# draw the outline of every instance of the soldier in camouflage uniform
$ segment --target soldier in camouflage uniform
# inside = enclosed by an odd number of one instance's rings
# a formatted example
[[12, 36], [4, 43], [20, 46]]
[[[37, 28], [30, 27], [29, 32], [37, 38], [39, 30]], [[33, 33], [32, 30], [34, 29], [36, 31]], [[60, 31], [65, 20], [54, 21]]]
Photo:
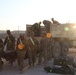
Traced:
[[50, 32], [50, 28], [52, 27], [50, 27], [52, 23], [50, 22], [52, 21], [47, 20], [43, 20], [43, 23], [46, 28], [46, 31], [49, 32]]
[[47, 59], [50, 60], [51, 60], [52, 56], [52, 52], [53, 44], [53, 40], [50, 36], [50, 38], [47, 38], [47, 47], [46, 45], [47, 49]]
[[55, 24], [59, 25], [60, 23], [57, 21], [53, 19], [55, 18], [51, 18], [53, 24]]
[[42, 40], [45, 36], [46, 35], [42, 33], [40, 38], [39, 47], [39, 53], [38, 64], [40, 65], [42, 61], [43, 53], [43, 49], [44, 45], [42, 44]]
[[30, 68], [32, 65], [33, 67], [36, 60], [37, 50], [38, 46], [38, 42], [34, 36], [34, 33], [32, 31], [28, 40], [29, 46], [28, 54], [29, 58], [29, 62]]
[[9, 35], [5, 38], [4, 43], [4, 47], [6, 44], [7, 49], [6, 47], [6, 51], [11, 51], [15, 50], [15, 37], [11, 34], [10, 30], [7, 30], [7, 35]]
[[0, 70], [1, 72], [3, 63], [1, 58], [1, 54], [4, 48], [3, 42], [1, 38], [0, 40]]
[[46, 47], [47, 43], [46, 35], [45, 33], [42, 39], [41, 38], [40, 45], [42, 47], [40, 47], [43, 52], [43, 55], [45, 66], [47, 62], [47, 45]]
[[41, 22], [37, 23], [34, 23], [31, 28], [34, 33], [34, 36], [40, 36], [41, 31], [40, 28], [41, 30], [40, 26]]
[[40, 41], [40, 50], [39, 59], [39, 63], [41, 63], [42, 59], [43, 56], [44, 60], [45, 66], [47, 62], [47, 61], [51, 59], [52, 55], [51, 49], [52, 45], [52, 39], [51, 38], [47, 38], [45, 33], [44, 35], [43, 33], [43, 36], [41, 40]]
[[27, 41], [22, 33], [19, 38], [17, 40], [17, 44], [16, 48], [18, 59], [17, 59], [19, 67], [20, 72], [22, 73], [22, 72], [24, 68], [24, 61], [25, 55], [27, 51], [28, 47]]

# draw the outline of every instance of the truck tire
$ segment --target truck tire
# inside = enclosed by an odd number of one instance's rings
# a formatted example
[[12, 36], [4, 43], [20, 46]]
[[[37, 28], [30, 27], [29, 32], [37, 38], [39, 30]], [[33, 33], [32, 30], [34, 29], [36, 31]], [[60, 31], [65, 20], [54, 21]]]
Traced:
[[58, 58], [60, 56], [61, 50], [60, 44], [57, 42], [55, 42], [52, 50], [53, 58]]
[[66, 56], [68, 54], [69, 50], [69, 46], [67, 42], [62, 42], [60, 43], [61, 47], [61, 54], [62, 56]]

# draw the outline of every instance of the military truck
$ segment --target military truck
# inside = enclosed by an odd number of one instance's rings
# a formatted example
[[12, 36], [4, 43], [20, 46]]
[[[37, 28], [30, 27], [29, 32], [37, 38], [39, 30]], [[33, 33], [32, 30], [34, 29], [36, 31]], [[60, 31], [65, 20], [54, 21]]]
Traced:
[[[76, 31], [75, 26], [76, 28], [75, 24], [66, 23], [64, 24], [58, 24], [60, 25], [52, 24], [50, 26], [50, 33], [52, 36], [53, 41], [54, 39], [54, 44], [52, 50], [52, 56], [55, 58], [61, 55], [67, 55], [69, 50], [69, 47], [76, 47], [76, 33], [75, 35]], [[27, 24], [26, 27], [27, 36], [29, 37], [29, 36], [31, 32], [31, 26], [33, 25]], [[41, 26], [41, 32], [46, 32], [46, 27], [45, 26]], [[39, 37], [34, 36], [39, 40], [40, 39], [40, 35]]]
[[76, 25], [71, 23], [67, 23], [65, 24], [55, 25], [51, 25], [50, 31], [52, 35], [53, 38], [56, 39], [60, 41], [67, 42], [70, 48], [72, 47], [76, 47]]

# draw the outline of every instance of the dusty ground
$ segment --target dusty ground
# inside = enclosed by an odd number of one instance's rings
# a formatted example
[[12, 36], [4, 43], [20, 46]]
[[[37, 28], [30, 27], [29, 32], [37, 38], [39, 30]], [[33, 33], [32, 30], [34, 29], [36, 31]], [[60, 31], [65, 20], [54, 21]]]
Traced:
[[[43, 65], [38, 66], [40, 65], [36, 65], [36, 66], [29, 69], [24, 69], [24, 73], [20, 75], [60, 75], [60, 74], [46, 73], [43, 68], [45, 66]], [[3, 60], [5, 61], [3, 68], [3, 69], [0, 73], [0, 75], [19, 75], [20, 74], [18, 70], [18, 67], [17, 62], [14, 62], [13, 66], [10, 66], [7, 61]], [[73, 61], [76, 61], [76, 49], [75, 48], [71, 48], [70, 50], [69, 48], [69, 55], [74, 57], [75, 60]], [[27, 64], [28, 62], [28, 58], [25, 62], [25, 66], [29, 64]], [[49, 65], [53, 63], [52, 61], [49, 61], [47, 65]]]

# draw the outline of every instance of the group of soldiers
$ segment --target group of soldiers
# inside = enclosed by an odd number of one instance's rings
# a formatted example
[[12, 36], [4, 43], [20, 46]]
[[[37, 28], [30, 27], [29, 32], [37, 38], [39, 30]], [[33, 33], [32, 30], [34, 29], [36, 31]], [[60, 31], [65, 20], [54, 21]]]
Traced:
[[[5, 44], [6, 46], [6, 51], [11, 51], [16, 50], [17, 54], [17, 61], [19, 66], [19, 70], [22, 72], [24, 68], [24, 62], [25, 54], [29, 55], [28, 56], [29, 61], [28, 62], [30, 67], [33, 66], [34, 66], [34, 63], [35, 65], [37, 54], [38, 56], [38, 64], [41, 64], [43, 61], [42, 57], [43, 59], [44, 57], [44, 63], [46, 66], [47, 61], [51, 59], [52, 55], [52, 52], [51, 51], [53, 46], [53, 42], [51, 41], [53, 41], [51, 37], [51, 35], [48, 35], [45, 33], [40, 34], [40, 38], [41, 37], [39, 41], [33, 36], [35, 35], [33, 31], [32, 33], [31, 31], [30, 36], [27, 40], [26, 35], [25, 38], [23, 34], [20, 34], [19, 38], [17, 38], [17, 41], [16, 41], [14, 36], [12, 35], [10, 30], [7, 30], [7, 34], [8, 34], [4, 41], [3, 42], [1, 38], [0, 41], [0, 52], [5, 49], [4, 48]], [[0, 71], [2, 68], [1, 62], [2, 64], [1, 60], [2, 61], [1, 56], [0, 55]]]
[[42, 23], [43, 23], [46, 29], [46, 32], [50, 32], [50, 29], [52, 24], [59, 25], [60, 23], [53, 18], [51, 18], [51, 21], [47, 20], [43, 20], [41, 23], [41, 21], [38, 23], [34, 23], [31, 28], [32, 30], [30, 31], [34, 31], [35, 35], [34, 33], [35, 36], [40, 36], [41, 30], [40, 26], [41, 24]]

